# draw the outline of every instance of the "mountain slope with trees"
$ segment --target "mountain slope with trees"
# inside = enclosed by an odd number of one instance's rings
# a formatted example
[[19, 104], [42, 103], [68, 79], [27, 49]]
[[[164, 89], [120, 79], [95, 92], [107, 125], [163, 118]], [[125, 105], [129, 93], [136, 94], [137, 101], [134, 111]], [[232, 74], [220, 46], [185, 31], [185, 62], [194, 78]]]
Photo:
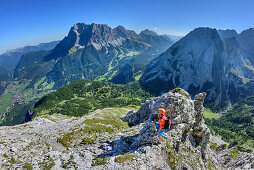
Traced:
[[72, 116], [81, 116], [93, 111], [99, 109], [110, 107], [118, 107], [130, 105], [134, 105], [139, 106], [147, 99], [151, 97], [151, 95], [143, 90], [142, 89], [138, 82], [132, 82], [128, 84], [124, 85], [118, 85], [108, 82], [104, 82], [87, 80], [83, 79], [74, 82], [54, 92], [50, 93], [45, 96], [35, 104], [35, 108], [33, 110], [35, 114], [34, 116], [38, 116], [46, 114], [53, 114], [57, 113]]

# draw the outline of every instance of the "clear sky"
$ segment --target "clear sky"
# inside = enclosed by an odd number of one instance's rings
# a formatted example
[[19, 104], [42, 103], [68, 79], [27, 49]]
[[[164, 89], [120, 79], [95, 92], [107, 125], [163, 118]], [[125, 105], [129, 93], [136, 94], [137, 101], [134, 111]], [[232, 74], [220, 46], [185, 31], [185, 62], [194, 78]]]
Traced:
[[0, 0], [0, 54], [9, 49], [30, 45], [61, 39], [66, 36], [71, 26], [78, 22], [107, 24], [112, 27], [122, 25], [128, 29], [132, 29], [138, 32], [147, 28], [162, 34], [162, 33], [178, 35], [184, 35], [195, 28], [204, 26], [221, 29], [234, 29], [238, 32], [254, 26], [254, 0]]

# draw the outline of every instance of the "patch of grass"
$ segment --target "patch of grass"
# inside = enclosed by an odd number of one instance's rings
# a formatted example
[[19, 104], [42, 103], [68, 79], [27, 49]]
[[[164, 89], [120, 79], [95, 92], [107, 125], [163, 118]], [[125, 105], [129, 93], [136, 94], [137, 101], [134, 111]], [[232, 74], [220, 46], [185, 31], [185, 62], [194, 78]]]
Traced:
[[126, 161], [131, 161], [136, 157], [134, 155], [130, 154], [125, 154], [123, 155], [119, 155], [115, 160], [115, 162], [122, 163]]
[[74, 157], [71, 153], [70, 158], [67, 163], [61, 163], [63, 164], [63, 168], [66, 169], [70, 166], [68, 165], [74, 165], [74, 166], [76, 170], [75, 164], [76, 166], [76, 162], [73, 161]]
[[80, 144], [95, 144], [95, 141], [92, 139], [88, 137], [87, 137], [83, 138], [83, 139]]
[[3, 155], [4, 158], [8, 158], [8, 156], [5, 152]]
[[231, 159], [236, 160], [238, 159], [236, 158], [240, 155], [237, 147], [234, 148], [230, 151], [227, 152], [233, 154], [233, 158]]
[[213, 165], [210, 158], [208, 158], [208, 168], [209, 170], [213, 170]]
[[27, 103], [36, 99], [37, 98], [39, 97], [30, 97], [32, 98], [25, 99], [26, 104]]
[[[129, 128], [128, 123], [124, 122], [122, 122], [119, 118], [122, 116], [127, 114], [128, 110], [127, 108], [106, 108], [100, 111], [101, 112], [96, 113], [96, 117], [101, 117], [99, 118], [87, 119], [82, 122], [86, 125], [80, 129], [72, 129], [72, 131], [63, 135], [63, 136], [58, 138], [57, 141], [66, 147], [71, 147], [72, 144], [75, 139], [83, 139], [81, 143], [82, 144], [93, 144], [95, 141], [90, 138], [87, 137], [83, 138], [84, 134], [92, 134], [92, 135], [106, 132], [111, 134], [112, 133], [118, 130], [125, 129]], [[43, 117], [49, 117], [48, 115], [44, 115]]]
[[174, 93], [178, 93], [188, 98], [189, 100], [190, 97], [186, 91], [184, 89], [180, 88], [176, 88], [170, 91], [170, 92]]
[[75, 46], [73, 46], [68, 52], [70, 53], [67, 55], [73, 55], [77, 50]]
[[220, 114], [212, 112], [211, 109], [206, 108], [204, 112], [204, 118], [212, 119], [215, 118], [213, 119], [218, 119], [222, 116]]
[[215, 150], [217, 148], [218, 144], [216, 143], [214, 143], [209, 147], [213, 150]]
[[32, 170], [33, 168], [31, 164], [27, 162], [26, 162], [23, 167], [27, 169], [28, 170]]
[[168, 142], [168, 140], [166, 140], [166, 144], [168, 156], [168, 161], [167, 162], [170, 168], [174, 170], [176, 170], [176, 164], [175, 151], [173, 147], [172, 148]]
[[8, 162], [12, 164], [16, 164], [17, 162], [12, 156], [10, 161], [9, 159]]
[[51, 82], [51, 83], [46, 85], [43, 89], [45, 90], [52, 89], [54, 87], [55, 83], [56, 82]]
[[114, 129], [113, 128], [98, 124], [94, 124], [90, 126], [86, 126], [80, 130], [81, 132], [89, 134], [101, 133], [105, 132], [112, 133], [114, 132]]
[[49, 170], [56, 165], [55, 164], [55, 163], [51, 157], [49, 157], [48, 160], [48, 162], [43, 162], [38, 164], [42, 165], [44, 170]]
[[30, 81], [23, 84], [22, 84], [16, 89], [19, 91], [21, 91], [25, 89], [30, 83], [30, 82]]
[[61, 143], [64, 147], [71, 147], [72, 141], [74, 139], [73, 135], [74, 137], [74, 132], [69, 132], [71, 133], [68, 133], [64, 135], [62, 136], [64, 137], [61, 137], [57, 138], [57, 142]]
[[86, 124], [90, 126], [94, 124], [98, 124], [98, 123], [106, 125], [111, 125], [116, 128], [119, 129], [125, 128], [129, 128], [128, 123], [124, 122], [123, 122], [119, 119], [102, 119], [94, 118], [92, 119], [87, 119], [83, 122]]
[[136, 81], [138, 81], [142, 75], [143, 74], [140, 74], [134, 77]]
[[92, 166], [105, 165], [107, 161], [109, 158], [100, 158], [98, 157], [94, 159], [92, 165]]
[[57, 138], [57, 142], [61, 143], [64, 147], [71, 147], [72, 145], [73, 140], [78, 139], [76, 138], [81, 138], [82, 134], [86, 133], [89, 134], [101, 133], [105, 132], [112, 133], [114, 132], [114, 130], [113, 128], [98, 124], [93, 124], [95, 125], [87, 126], [86, 126], [79, 130], [75, 131], [73, 131], [64, 135], [61, 137]]
[[12, 100], [13, 96], [13, 94], [11, 93], [6, 93], [8, 94], [1, 95], [0, 98], [0, 113], [3, 113], [10, 104]]
[[45, 77], [42, 78], [34, 84], [34, 89], [37, 89], [40, 84], [47, 78]]

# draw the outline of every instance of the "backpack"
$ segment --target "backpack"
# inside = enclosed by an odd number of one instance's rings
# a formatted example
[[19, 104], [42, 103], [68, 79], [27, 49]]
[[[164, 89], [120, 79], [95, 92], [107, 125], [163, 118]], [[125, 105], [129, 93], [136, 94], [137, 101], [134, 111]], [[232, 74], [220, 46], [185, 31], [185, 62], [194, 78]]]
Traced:
[[170, 129], [171, 121], [168, 117], [163, 117], [163, 118], [165, 121], [165, 125], [164, 129]]

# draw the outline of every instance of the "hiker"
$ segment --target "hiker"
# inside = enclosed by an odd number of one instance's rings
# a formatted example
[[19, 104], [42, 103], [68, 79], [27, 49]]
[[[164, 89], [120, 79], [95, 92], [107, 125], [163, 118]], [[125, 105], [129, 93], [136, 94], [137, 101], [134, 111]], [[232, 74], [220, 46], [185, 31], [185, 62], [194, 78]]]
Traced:
[[152, 125], [155, 129], [157, 131], [158, 129], [158, 136], [161, 143], [162, 141], [162, 137], [163, 133], [165, 130], [170, 128], [171, 122], [169, 118], [165, 116], [166, 111], [164, 110], [166, 109], [160, 108], [158, 110], [159, 115], [159, 119], [158, 122], [156, 122], [152, 121]]

